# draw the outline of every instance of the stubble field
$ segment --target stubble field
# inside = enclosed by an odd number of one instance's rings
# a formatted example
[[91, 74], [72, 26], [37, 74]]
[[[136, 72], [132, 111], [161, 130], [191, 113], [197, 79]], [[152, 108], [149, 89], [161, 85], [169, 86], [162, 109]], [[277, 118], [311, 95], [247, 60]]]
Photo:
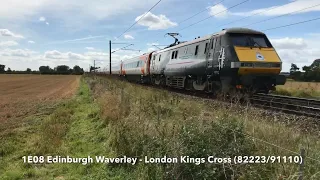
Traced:
[[37, 109], [40, 104], [44, 105], [48, 102], [51, 102], [63, 99], [72, 96], [78, 87], [79, 83], [80, 76], [64, 76], [36, 75], [0, 75], [0, 122], [3, 122], [9, 119], [20, 118], [29, 114], [33, 112]]
[[301, 82], [289, 80], [287, 80], [286, 84], [277, 86], [276, 94], [291, 96], [306, 98], [309, 98], [320, 99], [320, 83], [318, 82]]

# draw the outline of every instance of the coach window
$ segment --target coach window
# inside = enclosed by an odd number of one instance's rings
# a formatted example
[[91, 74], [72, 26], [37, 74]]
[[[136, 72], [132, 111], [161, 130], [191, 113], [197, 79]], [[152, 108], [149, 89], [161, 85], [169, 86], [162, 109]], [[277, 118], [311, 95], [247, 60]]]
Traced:
[[199, 45], [197, 45], [195, 49], [195, 56], [197, 56], [198, 52]]
[[171, 59], [174, 59], [175, 55], [175, 51], [173, 51], [172, 54]]
[[208, 43], [206, 43], [205, 46], [204, 54], [206, 54], [207, 49], [208, 45]]
[[139, 62], [138, 60], [137, 65], [136, 67], [140, 67], [140, 60]]
[[161, 59], [161, 55], [159, 55], [159, 62]]
[[217, 39], [215, 37], [212, 41], [211, 48], [212, 49], [214, 49]]
[[178, 51], [176, 51], [175, 55], [175, 59], [177, 59], [178, 55]]

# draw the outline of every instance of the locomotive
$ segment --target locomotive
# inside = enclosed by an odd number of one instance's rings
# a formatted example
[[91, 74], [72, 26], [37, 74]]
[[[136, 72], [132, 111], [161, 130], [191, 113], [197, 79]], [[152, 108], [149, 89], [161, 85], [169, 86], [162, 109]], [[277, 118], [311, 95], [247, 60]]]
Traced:
[[217, 33], [185, 42], [179, 42], [174, 33], [168, 34], [175, 38], [175, 42], [162, 50], [150, 52], [134, 58], [122, 61], [117, 71], [119, 75], [133, 81], [144, 83], [150, 83], [156, 85], [197, 91], [216, 92], [228, 92], [234, 90], [247, 90], [267, 93], [271, 90], [274, 90], [276, 85], [283, 85], [286, 81], [286, 77], [280, 74], [282, 66], [281, 60], [276, 51], [265, 34], [255, 30], [244, 28], [232, 28], [224, 29]]

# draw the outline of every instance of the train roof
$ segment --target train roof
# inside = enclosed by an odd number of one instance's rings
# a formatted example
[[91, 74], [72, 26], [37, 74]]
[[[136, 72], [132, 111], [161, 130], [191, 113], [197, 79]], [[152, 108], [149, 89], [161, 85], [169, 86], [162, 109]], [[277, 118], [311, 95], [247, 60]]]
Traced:
[[159, 53], [174, 49], [185, 46], [187, 45], [196, 43], [207, 40], [208, 38], [209, 40], [212, 35], [207, 35], [205, 36], [200, 38], [194, 39], [196, 40], [189, 41], [182, 43], [179, 44], [174, 46], [163, 49], [155, 52], [155, 53]]
[[159, 53], [174, 49], [185, 46], [191, 44], [197, 43], [211, 38], [213, 36], [219, 36], [223, 35], [227, 33], [237, 33], [254, 34], [259, 34], [264, 35], [264, 33], [259, 31], [254, 30], [246, 28], [229, 28], [225, 29], [222, 29], [222, 31], [212, 34], [204, 36], [205, 37], [198, 38], [194, 40], [193, 40], [178, 44], [174, 46], [166, 48], [162, 50], [160, 50], [154, 53]]
[[128, 63], [133, 62], [138, 60], [142, 60], [139, 58], [149, 56], [150, 54], [154, 52], [153, 50], [152, 52], [148, 52], [141, 55], [126, 59], [120, 60], [124, 63]]
[[264, 35], [264, 33], [259, 31], [254, 30], [246, 28], [226, 28], [228, 29], [224, 29], [220, 32], [224, 34], [229, 33], [241, 33], [256, 34], [260, 34]]

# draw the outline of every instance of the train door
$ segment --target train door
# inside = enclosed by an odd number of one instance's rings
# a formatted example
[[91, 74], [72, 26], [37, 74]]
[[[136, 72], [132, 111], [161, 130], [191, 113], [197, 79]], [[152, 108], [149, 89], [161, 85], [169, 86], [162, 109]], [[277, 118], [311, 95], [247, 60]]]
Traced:
[[156, 69], [155, 68], [155, 61], [156, 55], [153, 55], [151, 58], [151, 65], [153, 73], [154, 73]]
[[213, 70], [213, 63], [215, 55], [215, 50], [216, 38], [214, 37], [212, 37], [209, 43], [206, 48], [207, 53], [206, 64], [206, 70], [207, 74], [212, 74]]
[[221, 53], [222, 55], [221, 48], [221, 37], [216, 37], [216, 39], [215, 37], [216, 41], [214, 49], [214, 53], [213, 66], [214, 72], [216, 72], [221, 71], [219, 70], [223, 67], [221, 65], [223, 64], [220, 64], [224, 62], [221, 62]]

